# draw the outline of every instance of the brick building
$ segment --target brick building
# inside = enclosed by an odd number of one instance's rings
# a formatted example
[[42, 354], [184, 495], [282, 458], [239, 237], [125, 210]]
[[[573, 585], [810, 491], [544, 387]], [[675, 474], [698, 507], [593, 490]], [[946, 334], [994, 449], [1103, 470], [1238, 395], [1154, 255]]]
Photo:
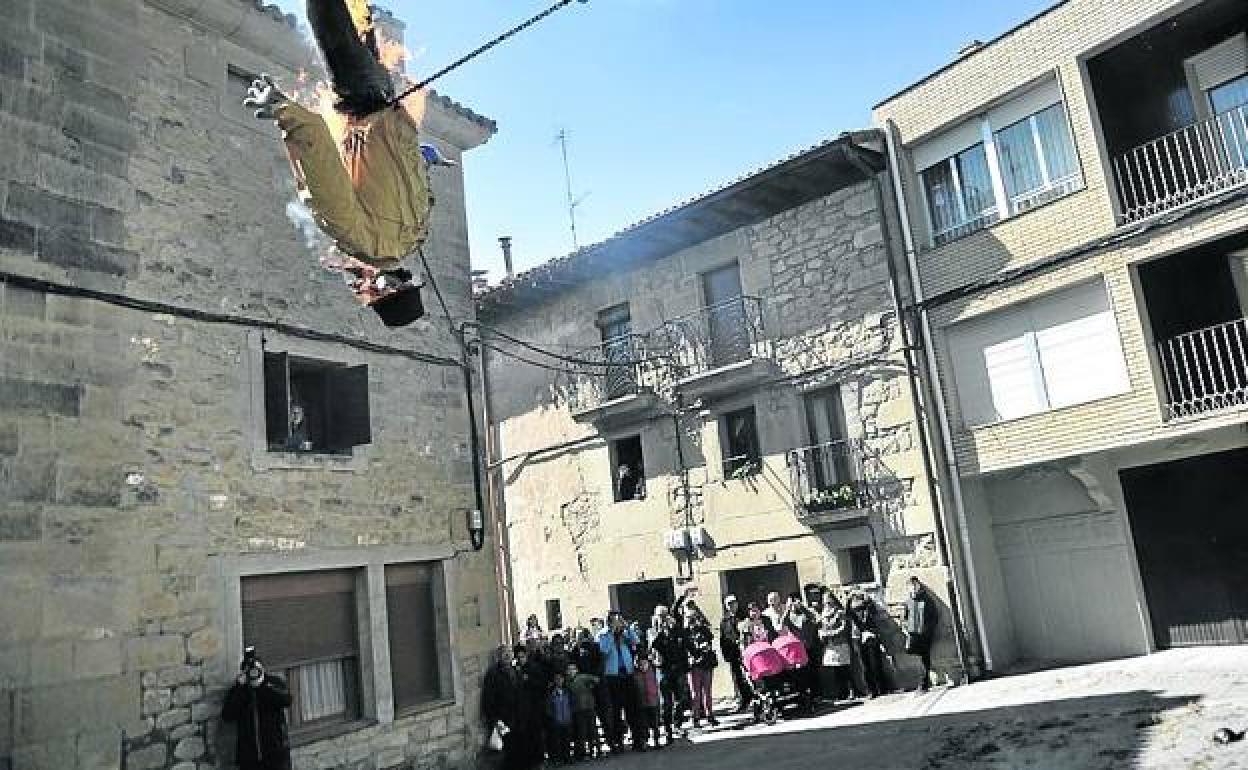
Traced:
[[[956, 678], [960, 664], [951, 633], [948, 579], [915, 416], [915, 404], [890, 280], [888, 235], [873, 179], [885, 184], [883, 144], [876, 131], [845, 135], [630, 227], [610, 239], [519, 275], [479, 299], [492, 443], [494, 503], [505, 515], [505, 545], [517, 618], [537, 615], [545, 629], [585, 625], [612, 607], [641, 622], [689, 585], [699, 588], [698, 604], [717, 623], [725, 594], [762, 603], [770, 590], [786, 593], [814, 584], [866, 589], [897, 616], [908, 576], [919, 575], [945, 603], [936, 668]], [[910, 656], [895, 654], [897, 684], [914, 686], [917, 667]], [[515, 343], [519, 339], [563, 355], [562, 362]], [[721, 665], [716, 690], [731, 695], [732, 682]], [[888, 647], [898, 653], [900, 629], [888, 625]]]
[[906, 212], [906, 255], [915, 275], [932, 370], [942, 394], [939, 424], [956, 484], [950, 488], [955, 517], [972, 542], [965, 565], [989, 667], [1001, 668], [1016, 660], [1081, 661], [1136, 654], [1170, 646], [1248, 641], [1248, 614], [1243, 583], [1246, 446], [1244, 424], [1248, 399], [1248, 325], [1244, 322], [1248, 171], [1248, 7], [1235, 0], [1197, 2], [1066, 0], [987, 44], [974, 45], [953, 63], [877, 105], [875, 120], [889, 135], [900, 208]]
[[[274, 8], [237, 0], [6, 0], [0, 43], [0, 254], [0, 767], [60, 770], [171, 768], [193, 770], [233, 766], [231, 737], [216, 718], [245, 642], [257, 644], [270, 669], [287, 674], [296, 700], [290, 712], [297, 768], [395, 768], [468, 766], [480, 742], [476, 693], [485, 656], [497, 641], [495, 572], [489, 553], [472, 550], [466, 516], [475, 504], [468, 407], [458, 345], [437, 313], [403, 331], [386, 331], [318, 263], [283, 211], [294, 190], [276, 129], [252, 119], [239, 103], [251, 74], [268, 71], [288, 83], [310, 58], [301, 33]], [[454, 315], [472, 316], [461, 171], [437, 169], [432, 180], [438, 199], [426, 255]], [[491, 137], [493, 123], [441, 97], [431, 107], [429, 135], [452, 160]]]

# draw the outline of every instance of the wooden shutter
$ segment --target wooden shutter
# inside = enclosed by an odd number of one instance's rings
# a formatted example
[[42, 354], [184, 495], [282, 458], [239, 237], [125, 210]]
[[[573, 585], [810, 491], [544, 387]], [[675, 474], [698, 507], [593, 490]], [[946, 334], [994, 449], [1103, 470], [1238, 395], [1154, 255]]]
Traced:
[[289, 361], [287, 353], [273, 353], [265, 352], [263, 369], [265, 402], [266, 442], [271, 446], [284, 446], [288, 443], [290, 435], [290, 406]]
[[395, 709], [399, 710], [440, 698], [442, 694], [440, 681], [437, 645], [438, 618], [434, 593], [435, 588], [434, 567], [427, 564], [386, 565], [385, 572], [392, 680]]
[[356, 619], [355, 570], [336, 570], [247, 577], [242, 578], [241, 589], [244, 645], [254, 645], [260, 658], [270, 668], [287, 667], [315, 661], [358, 655], [358, 636]]
[[371, 443], [371, 418], [370, 414], [367, 365], [328, 369], [327, 376], [330, 410], [328, 416], [327, 443], [329, 450], [344, 451], [356, 446]]

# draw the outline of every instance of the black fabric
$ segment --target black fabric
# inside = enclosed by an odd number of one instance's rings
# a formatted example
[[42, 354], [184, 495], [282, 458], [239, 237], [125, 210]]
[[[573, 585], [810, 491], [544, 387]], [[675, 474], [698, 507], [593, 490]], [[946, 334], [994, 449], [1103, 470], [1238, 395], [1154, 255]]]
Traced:
[[741, 612], [734, 614], [725, 614], [721, 620], [719, 642], [721, 653], [725, 662], [738, 661], [742, 660], [741, 636], [739, 628], [739, 623], [746, 618]]
[[345, 114], [361, 117], [385, 108], [395, 95], [395, 88], [390, 75], [372, 50], [359, 37], [344, 0], [307, 0], [307, 17], [329, 73], [334, 91], [340, 100], [334, 107]]
[[289, 739], [285, 711], [292, 703], [287, 683], [280, 676], [268, 674], [258, 687], [235, 683], [227, 693], [222, 712], [222, 721], [236, 725], [236, 746], [235, 761], [242, 770], [289, 770], [291, 761]]
[[605, 676], [609, 701], [608, 724], [604, 726], [607, 732], [608, 744], [617, 751], [623, 742], [625, 727], [635, 725], [637, 721], [637, 705], [636, 690], [631, 676]]
[[374, 302], [370, 306], [377, 314], [386, 327], [400, 327], [405, 326], [423, 317], [425, 313], [423, 304], [419, 290], [416, 286], [408, 284], [402, 287], [393, 293]]
[[716, 667], [719, 661], [714, 649], [714, 636], [708, 624], [696, 623], [686, 633], [686, 648], [688, 652], [690, 666], [697, 669], [710, 670]]
[[662, 720], [667, 732], [671, 733], [673, 726], [678, 727], [684, 722], [685, 712], [690, 709], [692, 700], [689, 690], [687, 671], [676, 673], [661, 672], [659, 686], [662, 701], [661, 706]]

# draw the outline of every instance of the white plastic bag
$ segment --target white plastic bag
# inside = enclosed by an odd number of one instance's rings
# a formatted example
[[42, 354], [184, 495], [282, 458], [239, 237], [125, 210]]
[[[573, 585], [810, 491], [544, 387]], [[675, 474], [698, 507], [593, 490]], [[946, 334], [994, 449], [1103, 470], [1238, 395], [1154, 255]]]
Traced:
[[496, 752], [501, 752], [504, 746], [503, 741], [503, 737], [507, 728], [499, 721], [492, 729], [487, 741], [486, 746], [488, 750]]

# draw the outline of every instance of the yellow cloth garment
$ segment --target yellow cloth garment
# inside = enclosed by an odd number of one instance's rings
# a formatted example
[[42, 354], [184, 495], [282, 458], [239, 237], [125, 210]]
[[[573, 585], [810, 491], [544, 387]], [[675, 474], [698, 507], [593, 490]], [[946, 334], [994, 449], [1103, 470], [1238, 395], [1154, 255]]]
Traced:
[[398, 267], [401, 259], [418, 247], [427, 235], [429, 214], [432, 203], [417, 127], [404, 109], [387, 108], [363, 118], [349, 121], [340, 150], [321, 115], [292, 102], [279, 107], [277, 116], [302, 200], [309, 206], [322, 230], [347, 254], [386, 271]]

